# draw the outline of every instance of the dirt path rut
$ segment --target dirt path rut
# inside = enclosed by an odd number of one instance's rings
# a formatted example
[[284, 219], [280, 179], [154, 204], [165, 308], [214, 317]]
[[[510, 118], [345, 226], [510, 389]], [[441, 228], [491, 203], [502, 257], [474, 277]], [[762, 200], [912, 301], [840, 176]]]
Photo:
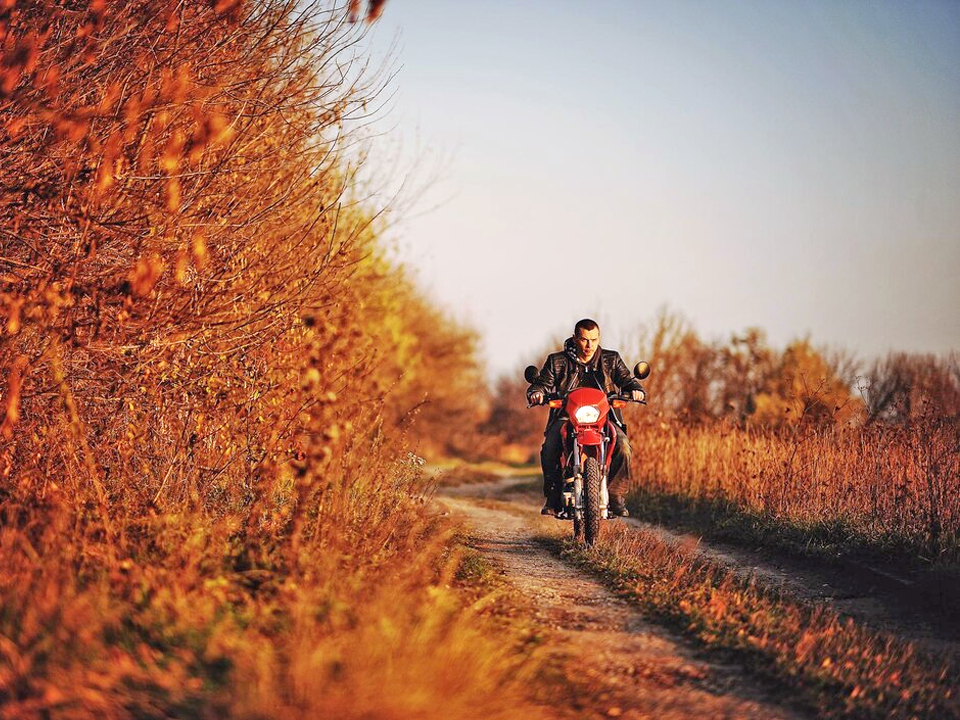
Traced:
[[646, 621], [635, 607], [613, 595], [597, 581], [551, 554], [536, 538], [551, 522], [538, 519], [527, 502], [520, 514], [518, 506], [468, 496], [473, 493], [484, 494], [477, 488], [462, 488], [440, 499], [451, 512], [463, 516], [477, 540], [478, 548], [501, 568], [506, 578], [530, 607], [533, 619], [568, 658], [568, 666], [575, 668], [579, 684], [589, 689], [583, 703], [558, 707], [558, 717], [603, 717], [716, 720], [725, 719], [797, 719], [807, 717], [743, 678], [742, 668], [705, 660], [689, 645], [667, 631]]

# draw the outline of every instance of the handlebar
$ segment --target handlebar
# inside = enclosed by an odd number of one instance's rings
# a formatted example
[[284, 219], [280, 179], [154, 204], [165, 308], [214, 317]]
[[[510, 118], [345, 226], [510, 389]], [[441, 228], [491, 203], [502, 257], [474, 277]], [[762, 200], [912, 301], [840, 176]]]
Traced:
[[562, 396], [558, 394], [545, 394], [541, 403], [528, 403], [526, 408], [540, 407], [538, 406], [546, 405], [550, 402], [556, 400], [563, 400]]
[[[618, 393], [607, 393], [606, 396], [609, 403], [615, 400], [627, 402], [634, 402], [646, 405], [647, 396], [646, 391], [641, 391], [643, 394], [643, 399], [639, 400], [634, 400], [631, 393], [624, 394]], [[565, 396], [555, 393], [550, 394], [545, 394], [542, 403], [527, 403], [527, 409], [548, 404], [550, 401], [559, 400], [563, 400]]]

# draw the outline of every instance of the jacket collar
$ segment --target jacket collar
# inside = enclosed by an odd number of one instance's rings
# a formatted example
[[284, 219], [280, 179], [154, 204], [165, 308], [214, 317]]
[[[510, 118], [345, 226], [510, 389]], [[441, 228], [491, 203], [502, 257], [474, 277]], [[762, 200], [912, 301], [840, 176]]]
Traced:
[[564, 345], [564, 353], [574, 362], [586, 367], [599, 368], [601, 353], [601, 349], [599, 346], [591, 359], [588, 363], [583, 363], [578, 359], [577, 352], [577, 347], [573, 336], [566, 338]]

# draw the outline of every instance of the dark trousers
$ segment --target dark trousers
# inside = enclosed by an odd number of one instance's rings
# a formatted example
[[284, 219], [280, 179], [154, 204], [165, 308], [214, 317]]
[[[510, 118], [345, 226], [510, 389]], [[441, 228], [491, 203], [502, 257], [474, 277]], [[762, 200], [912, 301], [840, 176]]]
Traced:
[[[560, 457], [562, 449], [561, 427], [567, 420], [563, 417], [558, 417], [547, 426], [540, 455], [541, 466], [543, 475], [543, 492], [545, 497], [549, 497], [551, 492], [559, 492], [561, 479]], [[608, 490], [611, 496], [623, 496], [629, 483], [631, 450], [627, 435], [617, 424], [613, 423], [618, 438], [612, 455], [608, 483]]]

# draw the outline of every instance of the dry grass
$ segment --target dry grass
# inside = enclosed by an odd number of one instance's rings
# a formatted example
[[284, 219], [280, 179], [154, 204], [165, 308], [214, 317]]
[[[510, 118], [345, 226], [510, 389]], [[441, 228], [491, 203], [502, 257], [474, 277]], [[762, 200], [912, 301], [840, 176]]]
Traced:
[[941, 357], [895, 353], [866, 365], [847, 352], [815, 347], [809, 339], [795, 340], [782, 349], [771, 345], [762, 329], [748, 328], [723, 340], [704, 341], [684, 317], [663, 308], [651, 322], [640, 327], [633, 354], [650, 360], [654, 370], [646, 383], [650, 405], [644, 409], [627, 408], [635, 457], [633, 472], [636, 489], [633, 508], [651, 518], [670, 515], [705, 532], [742, 533], [764, 543], [782, 541], [798, 551], [813, 550], [823, 555], [870, 552], [876, 559], [960, 569], [960, 370], [956, 353]]
[[[310, 518], [312, 530], [300, 538], [284, 517], [283, 503], [261, 510], [270, 519], [257, 526], [238, 512], [215, 517], [202, 513], [147, 515], [120, 528], [128, 540], [123, 558], [115, 568], [102, 567], [90, 557], [106, 555], [103, 538], [70, 543], [71, 525], [83, 527], [70, 498], [51, 496], [43, 508], [7, 504], [1, 550], [5, 571], [0, 589], [0, 718], [209, 717], [297, 717], [310, 716], [423, 718], [444, 717], [513, 717], [527, 696], [526, 682], [537, 664], [521, 662], [510, 633], [479, 616], [453, 582], [461, 561], [448, 529], [425, 516], [417, 494], [422, 485], [410, 467], [378, 465], [351, 468], [318, 498], [330, 511]], [[30, 519], [19, 526], [8, 521], [18, 511]], [[86, 572], [77, 574], [78, 555], [86, 555]]]
[[[844, 542], [951, 566], [960, 565], [960, 425], [956, 421], [927, 419], [902, 426], [878, 426], [848, 428], [799, 426], [788, 430], [742, 429], [722, 424], [691, 426], [639, 423], [631, 437], [635, 451], [634, 478], [639, 489], [635, 501], [642, 513], [645, 494], [676, 497], [712, 509], [725, 506], [763, 522], [790, 526], [811, 544], [818, 545], [831, 535]], [[717, 522], [731, 519], [717, 516]]]
[[951, 660], [925, 655], [907, 643], [876, 632], [840, 618], [821, 606], [811, 606], [762, 590], [680, 547], [667, 544], [652, 535], [617, 527], [610, 529], [592, 551], [568, 544], [567, 554], [582, 563], [602, 572], [621, 590], [655, 615], [675, 624], [708, 647], [731, 652], [758, 673], [790, 688], [795, 697], [824, 718], [960, 718], [960, 700], [957, 696], [960, 670]]
[[[502, 717], [539, 714], [524, 703], [526, 669], [515, 662], [510, 632], [490, 628], [452, 581], [460, 562], [450, 529], [432, 518], [416, 457], [404, 456], [414, 415], [432, 424], [439, 444], [451, 438], [439, 431], [470, 414], [464, 387], [476, 382], [472, 336], [432, 307], [390, 262], [379, 245], [380, 210], [360, 203], [349, 129], [373, 111], [382, 86], [356, 51], [360, 30], [346, 21], [346, 9], [290, 2], [93, 2], [85, 4], [7, 3], [0, 6], [0, 374], [0, 718], [320, 717]], [[452, 390], [424, 401], [425, 387]]]
[[430, 470], [434, 472], [439, 485], [448, 486], [493, 482], [507, 478], [530, 478], [531, 480], [540, 478], [540, 471], [539, 467], [524, 465], [511, 466], [502, 462], [489, 460], [471, 463], [458, 459], [452, 459], [431, 464]]

